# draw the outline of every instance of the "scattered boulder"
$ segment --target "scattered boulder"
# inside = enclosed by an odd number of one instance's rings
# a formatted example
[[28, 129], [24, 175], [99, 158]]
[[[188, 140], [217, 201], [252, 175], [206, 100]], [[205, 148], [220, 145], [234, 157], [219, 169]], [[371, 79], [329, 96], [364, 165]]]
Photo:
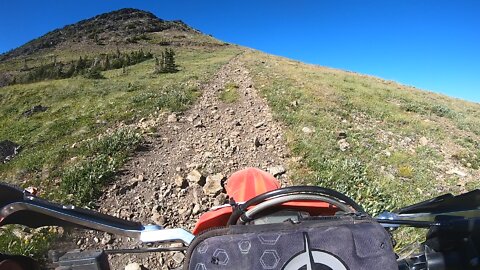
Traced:
[[279, 165], [278, 166], [274, 166], [267, 169], [267, 171], [271, 173], [274, 177], [279, 176], [285, 173], [286, 171], [286, 170], [283, 166]]
[[222, 183], [225, 178], [224, 175], [220, 174], [214, 174], [214, 175], [207, 176], [205, 185], [203, 188], [204, 193], [210, 195], [215, 195], [220, 193], [223, 189]]
[[83, 245], [85, 241], [84, 240], [83, 238], [79, 238], [76, 243], [77, 246], [79, 246]]
[[172, 257], [174, 261], [178, 264], [180, 264], [184, 261], [185, 255], [181, 252], [177, 252], [172, 256], [174, 257]]
[[197, 118], [200, 116], [198, 114], [194, 114], [189, 116], [186, 118], [187, 121], [192, 122]]
[[137, 263], [131, 263], [125, 266], [125, 270], [141, 270], [146, 269], [143, 266]]
[[112, 244], [113, 244], [113, 243], [115, 239], [113, 235], [108, 233], [104, 233], [104, 237], [102, 238], [101, 242], [103, 245]]
[[153, 224], [162, 225], [165, 223], [165, 219], [162, 214], [158, 211], [162, 208], [161, 207], [160, 205], [157, 205], [153, 207], [151, 214], [151, 220], [155, 223]]
[[18, 153], [20, 149], [20, 145], [8, 140], [2, 140], [4, 141], [0, 141], [0, 162], [5, 163], [12, 159]]
[[255, 128], [259, 128], [265, 124], [265, 123], [266, 122], [262, 121], [257, 123], [254, 125]]
[[205, 184], [206, 179], [205, 178], [198, 170], [194, 169], [187, 175], [187, 178], [189, 182], [199, 184], [200, 186], [204, 186]]
[[201, 208], [199, 204], [195, 204], [192, 210], [192, 214], [194, 215], [198, 214], [201, 210]]
[[350, 148], [350, 144], [348, 143], [346, 139], [342, 139], [338, 141], [338, 143], [339, 147], [342, 152], [345, 151]]
[[118, 188], [117, 194], [124, 194], [130, 190], [131, 190], [138, 186], [139, 182], [144, 180], [142, 179], [144, 179], [143, 175], [139, 175], [138, 177], [135, 177], [131, 179], [126, 183], [119, 189]]
[[425, 137], [421, 137], [419, 140], [420, 145], [424, 146], [428, 145], [429, 142], [427, 138]]
[[198, 169], [202, 167], [202, 164], [198, 163], [190, 163], [185, 166], [189, 169]]
[[446, 172], [446, 174], [450, 175], [454, 175], [454, 174], [461, 177], [466, 177], [468, 174], [462, 171], [457, 168], [453, 168], [455, 169], [452, 169]]
[[192, 125], [196, 128], [200, 128], [205, 127], [202, 121], [200, 120], [198, 120]]
[[174, 181], [176, 186], [180, 188], [184, 189], [188, 187], [188, 181], [183, 177], [179, 175], [176, 176]]
[[25, 117], [29, 117], [36, 113], [43, 112], [47, 110], [48, 108], [41, 105], [36, 105], [21, 114]]
[[167, 122], [172, 123], [173, 123], [178, 121], [177, 115], [174, 113], [170, 114], [167, 118]]
[[304, 132], [306, 134], [310, 134], [314, 132], [314, 130], [308, 127], [304, 127], [302, 128], [302, 132]]
[[409, 137], [406, 137], [399, 143], [403, 146], [407, 146], [411, 143], [412, 143], [413, 140]]

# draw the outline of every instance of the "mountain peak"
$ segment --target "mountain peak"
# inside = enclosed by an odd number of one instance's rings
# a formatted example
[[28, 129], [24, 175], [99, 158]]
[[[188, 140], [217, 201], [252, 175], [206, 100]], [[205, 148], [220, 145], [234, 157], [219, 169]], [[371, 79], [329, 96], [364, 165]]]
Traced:
[[128, 42], [128, 40], [150, 32], [159, 32], [170, 29], [188, 32], [194, 32], [197, 31], [180, 21], [168, 21], [160, 19], [151, 12], [130, 8], [125, 8], [118, 10], [98, 15], [89, 19], [83, 20], [52, 31], [19, 47], [0, 56], [0, 60], [5, 60], [16, 57], [30, 55], [39, 51], [57, 47], [58, 45], [70, 42], [92, 44], [100, 45], [113, 42], [118, 43]]

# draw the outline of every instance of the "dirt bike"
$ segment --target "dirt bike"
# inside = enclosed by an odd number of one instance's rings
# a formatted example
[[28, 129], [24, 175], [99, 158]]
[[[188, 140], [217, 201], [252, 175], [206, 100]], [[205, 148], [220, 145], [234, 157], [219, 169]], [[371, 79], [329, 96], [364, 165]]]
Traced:
[[[254, 168], [247, 168], [231, 175], [224, 186], [230, 200], [228, 204], [217, 207], [201, 215], [192, 233], [180, 228], [165, 228], [155, 225], [143, 225], [90, 210], [56, 204], [39, 198], [28, 192], [6, 184], [0, 184], [0, 225], [19, 224], [34, 228], [45, 226], [57, 226], [90, 229], [136, 238], [145, 243], [162, 244], [155, 248], [141, 248], [122, 250], [110, 249], [91, 251], [73, 251], [59, 254], [54, 260], [57, 269], [109, 269], [108, 254], [129, 253], [187, 251], [183, 268], [192, 270], [215, 269], [327, 269], [335, 270], [358, 269], [480, 269], [480, 191], [476, 190], [457, 196], [448, 194], [391, 212], [385, 212], [374, 218], [369, 216], [359, 204], [344, 194], [331, 189], [313, 186], [294, 186], [281, 188], [278, 180], [268, 173]], [[429, 229], [417, 253], [405, 258], [399, 258], [393, 251], [393, 240], [390, 232], [401, 226]], [[1, 254], [0, 269], [36, 269], [35, 262], [26, 257]]]

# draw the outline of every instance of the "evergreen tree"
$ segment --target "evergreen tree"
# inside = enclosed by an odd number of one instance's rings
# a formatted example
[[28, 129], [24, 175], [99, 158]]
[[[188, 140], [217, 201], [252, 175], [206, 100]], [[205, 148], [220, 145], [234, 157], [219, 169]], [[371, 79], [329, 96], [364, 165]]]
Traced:
[[78, 74], [83, 72], [87, 67], [87, 58], [82, 58], [82, 56], [80, 56], [80, 57], [76, 64], [75, 72]]
[[105, 70], [109, 70], [111, 67], [110, 61], [109, 54], [106, 54], [106, 55], [103, 68]]
[[173, 49], [167, 49], [169, 48], [165, 49], [165, 72], [169, 73], [173, 73], [178, 71], [177, 68], [177, 66], [175, 62], [175, 51], [174, 53]]
[[171, 49], [166, 48], [163, 53], [161, 53], [159, 58], [156, 58], [156, 62], [155, 71], [157, 73], [173, 73], [178, 71], [177, 66], [175, 62], [175, 52]]
[[156, 59], [155, 73], [165, 73], [165, 55], [162, 51], [159, 58], [158, 57], [154, 58]]
[[75, 65], [74, 61], [71, 61], [71, 62], [66, 72], [65, 73], [65, 77], [68, 78], [73, 76], [75, 72]]

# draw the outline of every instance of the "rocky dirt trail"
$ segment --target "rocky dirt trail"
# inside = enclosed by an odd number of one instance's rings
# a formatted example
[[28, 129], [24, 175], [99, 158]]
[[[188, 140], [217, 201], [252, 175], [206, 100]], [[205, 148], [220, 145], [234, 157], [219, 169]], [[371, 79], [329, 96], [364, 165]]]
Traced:
[[[202, 95], [191, 109], [181, 114], [171, 114], [158, 126], [155, 136], [147, 137], [146, 150], [139, 152], [128, 163], [119, 179], [109, 186], [100, 200], [100, 211], [126, 219], [139, 221], [145, 224], [158, 224], [167, 227], [180, 227], [191, 230], [200, 215], [212, 207], [226, 203], [223, 185], [227, 177], [237, 170], [247, 167], [256, 167], [269, 171], [285, 184], [287, 183], [287, 153], [281, 125], [274, 120], [265, 100], [256, 92], [248, 70], [243, 66], [240, 55], [220, 69], [211, 81], [202, 87]], [[184, 259], [184, 255], [178, 252], [161, 254], [155, 253], [148, 255], [114, 255], [109, 258], [113, 269], [174, 269], [179, 267]], [[78, 248], [129, 248], [141, 246], [136, 240], [91, 232], [74, 239]], [[226, 85], [234, 83], [238, 87], [239, 99], [232, 103], [226, 103], [217, 98]]]

